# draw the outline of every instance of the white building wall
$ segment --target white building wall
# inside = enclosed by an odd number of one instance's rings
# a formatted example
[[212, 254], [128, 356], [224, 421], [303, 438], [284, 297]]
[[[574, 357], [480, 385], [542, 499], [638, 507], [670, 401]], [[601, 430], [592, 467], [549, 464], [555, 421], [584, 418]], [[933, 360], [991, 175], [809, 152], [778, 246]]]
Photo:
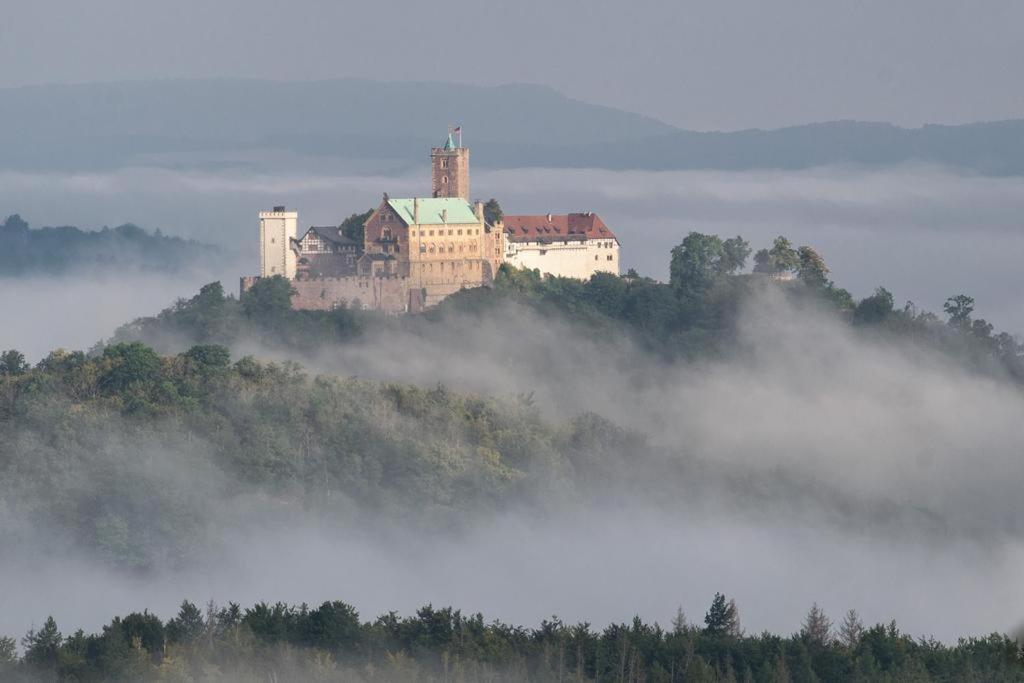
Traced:
[[276, 275], [281, 275], [289, 279], [294, 279], [296, 274], [296, 255], [291, 246], [291, 240], [297, 237], [298, 211], [265, 211], [259, 213], [260, 223], [260, 277], [270, 277]]
[[608, 272], [619, 276], [619, 245], [615, 239], [593, 239], [580, 242], [571, 241], [567, 243], [515, 242], [507, 239], [505, 261], [518, 268], [537, 269], [543, 274], [589, 280], [592, 275], [598, 272]]

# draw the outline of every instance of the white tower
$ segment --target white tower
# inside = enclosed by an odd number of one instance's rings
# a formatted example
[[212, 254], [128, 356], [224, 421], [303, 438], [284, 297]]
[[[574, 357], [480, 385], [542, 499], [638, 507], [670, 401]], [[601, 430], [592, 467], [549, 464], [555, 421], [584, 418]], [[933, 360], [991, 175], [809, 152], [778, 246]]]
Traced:
[[275, 206], [272, 211], [263, 211], [259, 212], [260, 224], [260, 256], [261, 260], [260, 277], [269, 277], [280, 275], [293, 280], [296, 274], [296, 254], [292, 247], [291, 241], [297, 237], [298, 211], [287, 211], [284, 206]]

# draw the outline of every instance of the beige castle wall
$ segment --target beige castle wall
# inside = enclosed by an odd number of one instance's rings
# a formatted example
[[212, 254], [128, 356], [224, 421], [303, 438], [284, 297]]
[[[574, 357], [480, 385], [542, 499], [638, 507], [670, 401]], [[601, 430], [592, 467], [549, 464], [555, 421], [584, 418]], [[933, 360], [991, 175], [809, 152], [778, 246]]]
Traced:
[[[410, 281], [405, 277], [385, 277], [351, 276], [351, 277], [293, 280], [291, 284], [295, 292], [292, 298], [292, 308], [299, 310], [332, 310], [343, 306], [380, 310], [389, 313], [417, 312], [422, 309], [422, 292], [416, 291], [410, 296]], [[255, 276], [240, 277], [240, 293], [243, 294], [261, 278]]]
[[616, 275], [620, 274], [619, 257], [619, 246], [617, 241], [605, 239], [580, 242], [557, 243], [523, 242], [506, 242], [505, 261], [516, 267], [540, 270], [543, 274], [589, 280], [592, 275], [598, 272], [608, 272]]
[[398, 313], [407, 312], [409, 305], [409, 280], [401, 277], [385, 277], [351, 276], [353, 277], [313, 279], [301, 281], [293, 281], [292, 285], [296, 292], [292, 299], [292, 307], [298, 310], [330, 310], [344, 306], [381, 310], [390, 313]]

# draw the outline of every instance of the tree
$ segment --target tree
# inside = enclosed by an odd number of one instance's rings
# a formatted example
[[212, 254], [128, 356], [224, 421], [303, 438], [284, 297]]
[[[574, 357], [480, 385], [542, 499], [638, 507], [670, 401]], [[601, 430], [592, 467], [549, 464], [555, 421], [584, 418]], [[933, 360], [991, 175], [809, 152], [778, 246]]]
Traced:
[[723, 274], [733, 274], [745, 268], [747, 259], [751, 253], [751, 248], [748, 242], [739, 236], [724, 240], [722, 244], [723, 248], [723, 253], [721, 258], [719, 271]]
[[174, 643], [190, 643], [198, 639], [204, 631], [205, 625], [202, 613], [196, 605], [185, 599], [180, 607], [178, 615], [167, 622], [166, 629], [167, 640]]
[[953, 297], [948, 298], [944, 304], [943, 308], [948, 317], [948, 324], [953, 327], [960, 329], [965, 329], [970, 326], [971, 318], [970, 316], [974, 309], [974, 299], [964, 294], [960, 294]]
[[823, 287], [827, 284], [827, 276], [830, 271], [826, 265], [824, 260], [818, 252], [811, 247], [807, 246], [801, 246], [797, 252], [799, 262], [797, 267], [798, 275], [801, 281], [808, 285], [816, 288]]
[[0, 376], [6, 375], [11, 376], [24, 374], [29, 368], [24, 355], [15, 349], [11, 349], [0, 354]]
[[775, 274], [797, 270], [800, 266], [800, 256], [794, 248], [792, 243], [779, 235], [772, 244], [771, 249], [766, 253], [759, 251], [755, 257], [756, 262], [760, 269], [756, 268], [757, 272], [769, 272]]
[[853, 316], [853, 323], [860, 325], [876, 324], [885, 320], [894, 312], [894, 297], [885, 287], [878, 287], [874, 294], [860, 301], [855, 308]]
[[856, 609], [849, 609], [839, 629], [839, 642], [849, 650], [853, 650], [859, 645], [864, 629]]
[[24, 661], [32, 666], [45, 669], [52, 669], [56, 667], [63, 638], [53, 617], [49, 616], [40, 631], [30, 630], [22, 640], [22, 645], [24, 649]]
[[682, 635], [689, 631], [690, 627], [684, 612], [681, 606], [677, 607], [677, 612], [675, 616], [672, 620], [673, 634], [676, 635]]
[[761, 273], [770, 274], [774, 272], [774, 266], [771, 255], [767, 249], [759, 249], [754, 256], [754, 262], [755, 264], [753, 270], [756, 273]]
[[347, 218], [340, 224], [339, 229], [344, 236], [362, 245], [365, 240], [365, 223], [373, 213], [374, 209], [371, 209], [361, 214], [354, 213]]
[[705, 617], [705, 634], [712, 636], [737, 635], [739, 629], [738, 612], [734, 601], [727, 601], [724, 595], [716, 592], [712, 603]]
[[351, 648], [358, 642], [360, 635], [360, 624], [358, 612], [350, 605], [341, 601], [324, 602], [319, 608], [308, 614], [305, 624], [303, 639], [306, 644], [331, 651], [337, 651]]
[[831, 634], [832, 622], [825, 614], [818, 605], [814, 603], [808, 613], [804, 620], [801, 631], [801, 636], [807, 641], [819, 645], [825, 645], [829, 643]]
[[0, 636], [0, 666], [13, 663], [17, 661], [17, 657], [16, 642], [14, 638], [4, 636]]
[[262, 318], [282, 315], [291, 309], [291, 298], [296, 293], [289, 280], [280, 275], [276, 275], [271, 277], [258, 279], [241, 297], [241, 303], [245, 315], [251, 318]]
[[691, 232], [681, 243], [672, 249], [670, 265], [670, 283], [677, 293], [686, 296], [698, 296], [711, 287], [721, 268], [721, 261], [724, 254], [724, 245], [719, 237], [695, 232]]
[[116, 617], [105, 630], [119, 631], [125, 642], [131, 644], [136, 641], [158, 662], [162, 656], [165, 640], [165, 627], [159, 618], [147, 611], [140, 613], [132, 613], [122, 618]]
[[491, 198], [483, 206], [485, 220], [488, 224], [493, 225], [500, 221], [502, 221], [504, 216], [503, 211], [499, 203], [495, 198]]
[[131, 387], [147, 388], [155, 383], [162, 369], [162, 360], [154, 350], [141, 342], [122, 342], [104, 348], [103, 358], [110, 361], [110, 366], [100, 380], [103, 387], [112, 392], [121, 392]]
[[219, 345], [197, 345], [192, 347], [187, 351], [183, 355], [204, 369], [214, 370], [226, 368], [230, 363], [230, 353], [227, 347]]

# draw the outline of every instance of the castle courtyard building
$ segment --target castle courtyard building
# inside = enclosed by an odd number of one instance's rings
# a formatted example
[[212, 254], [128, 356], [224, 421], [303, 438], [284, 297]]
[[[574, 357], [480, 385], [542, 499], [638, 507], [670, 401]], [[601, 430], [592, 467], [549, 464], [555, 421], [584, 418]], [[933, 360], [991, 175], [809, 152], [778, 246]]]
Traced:
[[588, 280], [598, 271], [619, 275], [619, 242], [613, 232], [595, 212], [554, 215], [508, 215], [504, 217], [505, 249], [504, 261], [519, 268], [536, 269], [544, 274]]

